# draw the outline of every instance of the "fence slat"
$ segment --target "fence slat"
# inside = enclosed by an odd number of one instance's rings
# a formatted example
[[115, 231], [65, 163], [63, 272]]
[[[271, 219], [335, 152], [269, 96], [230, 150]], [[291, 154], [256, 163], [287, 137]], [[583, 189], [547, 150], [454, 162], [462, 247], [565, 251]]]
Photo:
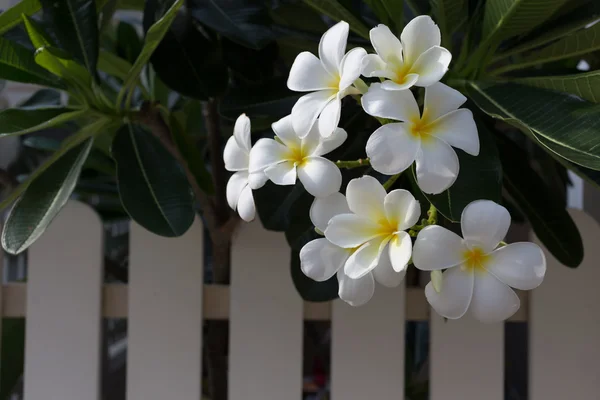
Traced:
[[303, 302], [295, 290], [290, 276], [290, 250], [282, 233], [267, 232], [258, 222], [243, 225], [234, 241], [232, 252], [230, 315], [229, 397], [230, 400], [262, 400], [266, 399], [289, 400], [296, 400], [300, 398], [302, 377], [302, 362]]
[[202, 322], [203, 258], [203, 225], [197, 217], [188, 232], [177, 238], [166, 238], [155, 235], [132, 222], [130, 237], [128, 336], [127, 392], [127, 400], [170, 399], [201, 399]]
[[598, 287], [600, 280], [600, 247], [597, 242], [600, 237], [600, 227], [594, 219], [581, 211], [571, 210], [571, 214], [583, 238], [585, 254], [582, 264], [576, 269], [570, 269], [562, 265], [546, 252], [548, 268], [543, 284], [532, 292], [530, 303], [529, 343], [530, 353], [529, 388], [531, 400], [564, 399], [596, 399], [600, 390], [600, 347], [597, 342], [600, 337], [600, 291]]
[[430, 400], [504, 400], [504, 323], [483, 324], [468, 315], [458, 320], [444, 322], [443, 318], [438, 315], [432, 310], [431, 318], [430, 349]]
[[367, 304], [360, 307], [352, 307], [338, 299], [333, 303], [332, 318], [331, 380], [331, 394], [333, 400], [396, 399], [404, 399], [405, 329], [405, 290], [403, 286], [392, 289], [377, 286], [374, 296]]
[[103, 235], [101, 222], [92, 209], [81, 203], [70, 201], [48, 228], [46, 232], [29, 250], [27, 305], [25, 372], [24, 396], [28, 400], [68, 399], [99, 400], [101, 311], [102, 264], [103, 256]]

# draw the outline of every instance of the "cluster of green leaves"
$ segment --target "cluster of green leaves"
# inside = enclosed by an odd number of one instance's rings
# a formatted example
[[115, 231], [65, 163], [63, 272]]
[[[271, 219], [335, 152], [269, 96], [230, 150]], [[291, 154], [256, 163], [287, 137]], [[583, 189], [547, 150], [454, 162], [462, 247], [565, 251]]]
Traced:
[[[91, 199], [103, 215], [127, 215], [149, 230], [164, 236], [181, 236], [193, 222], [198, 189], [211, 199], [224, 191], [215, 179], [217, 163], [206, 164], [223, 156], [208, 150], [208, 122], [202, 115], [202, 106], [209, 100], [218, 106], [217, 130], [222, 131], [221, 143], [230, 135], [233, 122], [242, 111], [252, 119], [253, 140], [269, 133], [270, 124], [289, 113], [299, 94], [288, 91], [285, 82], [295, 55], [304, 50], [315, 52], [321, 35], [334, 22], [345, 19], [351, 26], [350, 47], [361, 46], [370, 50], [369, 29], [382, 22], [398, 33], [413, 16], [429, 13], [440, 26], [444, 45], [453, 53], [453, 61], [444, 82], [464, 92], [477, 119], [482, 153], [476, 158], [459, 151], [461, 171], [457, 182], [447, 191], [434, 197], [419, 192], [411, 170], [403, 174], [393, 186], [410, 188], [423, 203], [431, 202], [440, 212], [442, 224], [456, 224], [464, 207], [474, 199], [490, 199], [501, 203], [528, 219], [539, 238], [563, 264], [575, 268], [583, 258], [582, 240], [566, 209], [560, 187], [566, 168], [596, 185], [600, 182], [600, 105], [600, 71], [594, 71], [599, 43], [600, 24], [589, 26], [600, 14], [600, 6], [596, 0], [367, 0], [360, 2], [345, 0], [233, 0], [225, 2], [206, 0], [63, 0], [23, 0], [0, 15], [0, 79], [44, 86], [25, 105], [0, 112], [0, 135], [29, 135], [23, 143], [51, 154], [0, 203], [0, 209], [14, 204], [2, 234], [2, 246], [11, 253], [21, 252], [36, 240], [74, 192], [82, 199]], [[269, 183], [254, 194], [258, 213], [265, 228], [284, 232], [291, 248], [291, 274], [302, 296], [310, 300], [328, 300], [337, 296], [337, 281], [312, 282], [299, 271], [298, 250], [316, 235], [307, 215], [312, 199], [299, 183], [294, 187], [278, 187]], [[343, 106], [341, 124], [349, 133], [349, 140], [330, 156], [335, 160], [363, 159], [366, 140], [379, 124], [348, 97]], [[73, 133], [61, 142], [36, 136], [39, 131], [69, 128]], [[114, 12], [125, 9], [143, 12], [142, 24], [119, 21]], [[344, 170], [344, 183], [365, 172], [386, 180], [369, 169]], [[576, 67], [581, 60], [587, 61], [593, 71], [579, 72]], [[60, 92], [66, 93], [68, 102], [58, 101]]]

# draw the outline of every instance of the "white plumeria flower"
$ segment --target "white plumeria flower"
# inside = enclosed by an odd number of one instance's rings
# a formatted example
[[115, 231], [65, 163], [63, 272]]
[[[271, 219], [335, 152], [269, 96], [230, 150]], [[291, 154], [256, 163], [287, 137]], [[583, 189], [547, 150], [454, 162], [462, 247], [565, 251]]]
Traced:
[[331, 219], [325, 231], [326, 238], [332, 243], [340, 247], [355, 250], [344, 265], [344, 271], [351, 279], [358, 279], [373, 271], [379, 263], [390, 263], [394, 271], [405, 274], [407, 265], [411, 257], [412, 243], [409, 235], [406, 231], [418, 221], [420, 214], [420, 206], [411, 193], [401, 188], [388, 193], [376, 179], [370, 176], [364, 176], [353, 180], [348, 185], [346, 191], [348, 205], [352, 213], [337, 215]]
[[297, 178], [301, 181], [308, 193], [316, 197], [324, 197], [340, 190], [342, 178], [339, 168], [331, 161], [321, 156], [330, 152], [343, 144], [347, 137], [346, 130], [337, 127], [333, 134], [327, 138], [321, 137], [316, 126], [312, 128], [307, 136], [301, 138], [296, 133], [292, 125], [292, 116], [287, 116], [272, 124], [272, 128], [278, 140], [268, 139], [260, 139], [254, 146], [250, 159], [250, 173], [256, 173], [263, 171], [272, 182], [278, 185], [294, 185]]
[[225, 168], [229, 171], [235, 172], [230, 178], [227, 184], [226, 191], [226, 195], [229, 206], [233, 209], [237, 211], [242, 219], [247, 222], [252, 221], [255, 217], [256, 211], [252, 191], [261, 187], [266, 183], [267, 178], [261, 170], [256, 173], [249, 173], [249, 161], [251, 150], [251, 129], [250, 120], [245, 114], [241, 114], [236, 121], [233, 134], [227, 141], [224, 151], [224, 156]]
[[296, 58], [291, 68], [287, 84], [290, 90], [301, 92], [313, 92], [301, 97], [294, 106], [291, 114], [294, 128], [300, 137], [306, 137], [319, 116], [318, 124], [321, 135], [327, 137], [332, 134], [339, 123], [341, 108], [341, 99], [347, 95], [361, 93], [351, 85], [359, 78], [362, 67], [362, 58], [367, 54], [363, 48], [354, 48], [344, 55], [349, 31], [348, 23], [341, 21], [324, 33], [319, 44], [319, 58], [309, 52], [301, 52]]
[[419, 233], [413, 251], [413, 264], [419, 269], [429, 271], [447, 269], [434, 287], [431, 281], [426, 287], [425, 292], [428, 301], [437, 313], [449, 319], [456, 319], [461, 317], [469, 310], [474, 317], [483, 322], [497, 322], [507, 319], [517, 311], [520, 305], [519, 299], [511, 287], [521, 290], [530, 290], [540, 285], [544, 277], [546, 269], [546, 261], [543, 251], [536, 244], [528, 242], [516, 243], [497, 248], [507, 232], [511, 221], [510, 215], [505, 208], [489, 200], [479, 200], [471, 203], [464, 209], [461, 218], [463, 238], [440, 226], [428, 226]]
[[[353, 279], [344, 273], [344, 265], [356, 249], [344, 248], [335, 245], [325, 238], [318, 238], [304, 245], [300, 252], [301, 269], [307, 277], [320, 282], [325, 281], [337, 274], [339, 288], [338, 293], [340, 299], [353, 306], [359, 306], [368, 302], [373, 295], [375, 287], [375, 281], [387, 287], [396, 287], [401, 283], [405, 275], [405, 270], [397, 273], [392, 267], [389, 257], [382, 257], [374, 270], [357, 279]], [[310, 218], [316, 228], [324, 233], [330, 220], [337, 215], [351, 213], [346, 198], [343, 194], [337, 192], [327, 197], [315, 199], [310, 209]]]
[[370, 77], [378, 77], [390, 79], [382, 83], [382, 88], [388, 90], [405, 90], [414, 85], [423, 87], [427, 87], [441, 79], [448, 69], [452, 56], [448, 50], [440, 46], [441, 42], [441, 35], [438, 27], [429, 16], [418, 16], [409, 22], [404, 29], [399, 40], [386, 25], [379, 25], [370, 31], [371, 43], [378, 54], [369, 54], [363, 58], [363, 75]]
[[467, 100], [461, 93], [439, 82], [425, 88], [424, 108], [422, 115], [411, 91], [391, 91], [382, 89], [381, 84], [372, 84], [368, 91], [362, 98], [362, 106], [367, 113], [373, 116], [395, 120], [404, 122], [386, 124], [377, 129], [369, 138], [366, 147], [366, 152], [374, 169], [384, 174], [393, 175], [403, 171], [416, 161], [416, 177], [419, 186], [424, 193], [438, 194], [449, 188], [455, 181], [459, 172], [459, 163], [457, 155], [452, 146], [461, 149], [473, 156], [479, 155], [480, 144], [476, 125], [471, 110], [458, 108]]

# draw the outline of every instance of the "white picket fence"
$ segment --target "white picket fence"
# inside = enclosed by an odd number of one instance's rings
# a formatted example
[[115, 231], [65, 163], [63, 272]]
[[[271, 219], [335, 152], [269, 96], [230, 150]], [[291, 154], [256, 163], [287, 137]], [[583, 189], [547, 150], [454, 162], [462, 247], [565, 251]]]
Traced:
[[[282, 234], [265, 231], [258, 222], [242, 226], [236, 237], [232, 257], [232, 286], [203, 285], [203, 230], [199, 219], [183, 237], [175, 239], [160, 238], [133, 224], [130, 234], [130, 285], [102, 285], [103, 227], [97, 215], [86, 205], [71, 201], [29, 252], [27, 284], [9, 284], [2, 286], [2, 316], [12, 317], [26, 316], [26, 346], [24, 388], [25, 400], [100, 400], [101, 318], [128, 318], [127, 400], [201, 400], [202, 319], [229, 319], [229, 399], [234, 400], [299, 400], [302, 388], [303, 320], [332, 320], [331, 393], [332, 400], [404, 399], [405, 321], [430, 321], [430, 400], [504, 400], [504, 324], [484, 325], [468, 319], [446, 322], [430, 312], [421, 289], [378, 289], [372, 301], [362, 308], [353, 308], [341, 302], [311, 304], [302, 301], [294, 289], [289, 272], [289, 250]], [[521, 293], [522, 307], [512, 320], [529, 322], [529, 400], [600, 399], [600, 245], [600, 226], [580, 210], [572, 213], [584, 237], [586, 256], [579, 270], [568, 270], [548, 255], [548, 272], [544, 284], [528, 296]]]

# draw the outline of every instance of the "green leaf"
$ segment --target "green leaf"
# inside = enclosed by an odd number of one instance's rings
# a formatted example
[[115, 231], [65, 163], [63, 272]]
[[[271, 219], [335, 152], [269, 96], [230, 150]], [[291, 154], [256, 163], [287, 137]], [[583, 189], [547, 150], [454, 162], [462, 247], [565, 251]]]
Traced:
[[2, 245], [6, 251], [12, 254], [18, 254], [25, 250], [39, 238], [69, 199], [79, 177], [83, 165], [89, 153], [93, 143], [93, 138], [88, 138], [85, 142], [71, 149], [42, 173], [39, 177], [31, 183], [16, 203], [9, 214], [2, 233]]
[[132, 66], [130, 62], [110, 52], [101, 49], [99, 54], [98, 63], [98, 69], [115, 77], [125, 80], [127, 77], [129, 71], [131, 70]]
[[37, 65], [32, 52], [25, 47], [9, 41], [0, 37], [0, 79], [5, 79], [11, 81], [35, 84], [62, 89], [64, 86], [61, 81], [41, 67]]
[[308, 211], [313, 199], [306, 191], [301, 184], [297, 184], [293, 187], [276, 185], [271, 182], [267, 182], [263, 187], [257, 190], [253, 191], [257, 212], [264, 227], [269, 230], [278, 231], [286, 231], [294, 221], [292, 219], [292, 210], [302, 209], [306, 210], [305, 217], [308, 216]]
[[518, 147], [499, 135], [499, 146], [503, 170], [503, 180], [505, 188], [521, 210], [525, 214], [537, 236], [558, 261], [569, 267], [577, 267], [583, 259], [584, 250], [580, 234], [577, 227], [564, 207], [553, 192], [547, 187], [540, 176], [533, 170], [528, 162], [528, 155]]
[[338, 298], [338, 283], [337, 278], [335, 275], [327, 281], [321, 282], [314, 281], [306, 276], [301, 270], [299, 255], [299, 251], [291, 251], [291, 258], [290, 263], [292, 280], [296, 289], [302, 298], [303, 300], [313, 302], [324, 302], [333, 300]]
[[179, 10], [186, 0], [176, 0], [173, 4], [162, 17], [153, 24], [147, 31], [142, 50], [131, 69], [130, 69], [124, 82], [117, 102], [120, 105], [126, 92], [130, 91], [138, 80], [142, 70], [168, 31]]
[[600, 15], [600, 2], [593, 1], [578, 7], [570, 13], [551, 20], [536, 29], [520, 41], [522, 43], [494, 57], [493, 62], [508, 56], [524, 52], [560, 39], [584, 28], [589, 24], [597, 20]]
[[540, 88], [574, 94], [575, 95], [591, 102], [600, 103], [600, 70], [573, 75], [559, 76], [550, 76], [530, 77], [513, 80], [514, 82]]
[[500, 41], [514, 36], [526, 34], [537, 26], [551, 17], [567, 0], [486, 0], [483, 22], [483, 35], [487, 43]]
[[548, 90], [529, 87], [513, 83], [495, 84], [487, 85], [477, 82], [471, 82], [466, 86], [468, 96], [484, 111], [491, 116], [505, 121], [521, 129], [527, 134], [541, 136], [553, 145], [551, 150], [573, 162], [592, 169], [600, 170], [600, 106], [587, 102], [576, 97]]
[[85, 126], [74, 135], [64, 140], [60, 149], [54, 153], [47, 159], [31, 174], [0, 203], [0, 210], [4, 209], [15, 201], [28, 187], [32, 182], [64, 155], [72, 149], [85, 141], [89, 138], [93, 137], [107, 129], [114, 124], [114, 120], [107, 118], [101, 118]]
[[142, 49], [142, 42], [138, 34], [136, 29], [133, 25], [123, 21], [120, 21], [117, 30], [117, 54], [126, 60], [131, 63], [135, 62]]
[[212, 178], [205, 165], [205, 158], [200, 151], [195, 137], [191, 134], [189, 130], [183, 128], [183, 127], [171, 113], [170, 124], [172, 139], [186, 161], [196, 181], [202, 190], [208, 194], [214, 194], [214, 190]]
[[[460, 167], [460, 172], [457, 179], [453, 185], [443, 193], [436, 195], [422, 193], [438, 210], [445, 218], [453, 222], [460, 222], [462, 211], [471, 202], [480, 199], [487, 199], [499, 203], [501, 198], [502, 186], [502, 170], [495, 142], [492, 135], [483, 124], [478, 124], [480, 147], [480, 152], [478, 156], [471, 156], [459, 149], [455, 149], [458, 155]], [[416, 181], [414, 166], [411, 178]]]
[[306, 4], [301, 2], [295, 3], [286, 3], [288, 2], [279, 4], [269, 12], [271, 17], [276, 24], [290, 28], [321, 35], [326, 31], [328, 27], [322, 19], [320, 14]]
[[271, 28], [272, 23], [269, 16], [268, 11], [263, 1], [259, 0], [233, 0], [225, 1], [203, 0], [189, 0], [188, 5], [193, 17], [203, 24], [211, 28], [216, 32], [228, 38], [233, 41], [250, 48], [261, 49], [270, 42], [275, 39], [275, 34]]
[[135, 124], [127, 124], [120, 128], [113, 142], [112, 153], [117, 165], [117, 174], [119, 193], [124, 207], [132, 219], [150, 231], [161, 236], [173, 237], [183, 235], [192, 224], [195, 214], [193, 206], [193, 196], [187, 180], [179, 164], [152, 134], [142, 126]]
[[361, 20], [356, 17], [337, 0], [304, 0], [305, 3], [314, 8], [314, 9], [336, 21], [345, 21], [350, 25], [350, 29], [363, 38], [369, 40], [369, 29]]
[[95, 76], [99, 47], [98, 20], [96, 7], [96, 3], [92, 0], [40, 0], [43, 6], [44, 16], [51, 22], [58, 40], [62, 47], [74, 57], [74, 59], [84, 65], [91, 76]]
[[[186, 96], [198, 99], [205, 99], [220, 95], [226, 90], [228, 83], [228, 73], [227, 68], [222, 61], [218, 42], [209, 38], [200, 32], [188, 15], [180, 14], [175, 19], [170, 30], [166, 34], [152, 56], [151, 60], [153, 68], [162, 81], [170, 88]], [[148, 11], [145, 14], [146, 18], [152, 12]]]
[[74, 108], [56, 107], [32, 108], [13, 108], [0, 111], [0, 137], [14, 135], [21, 135], [61, 125], [65, 123], [88, 115], [90, 111], [87, 109], [75, 109]]
[[537, 51], [532, 53], [519, 62], [498, 70], [497, 73], [504, 72], [511, 70], [527, 68], [536, 65], [573, 57], [577, 57], [595, 51], [600, 50], [600, 24], [597, 23], [590, 27], [580, 30]]
[[1, 348], [2, 348], [0, 365], [3, 367], [0, 374], [0, 399], [9, 399], [9, 395], [14, 391], [19, 381], [23, 375], [25, 356], [25, 318], [2, 318], [2, 337]]
[[433, 16], [440, 28], [443, 46], [448, 47], [448, 44], [451, 43], [452, 35], [463, 22], [465, 22], [468, 16], [468, 11], [467, 6], [468, 0], [431, 0], [431, 3]]
[[0, 35], [2, 35], [22, 22], [22, 15], [32, 16], [40, 10], [41, 10], [42, 6], [39, 0], [22, 0], [0, 14]]

